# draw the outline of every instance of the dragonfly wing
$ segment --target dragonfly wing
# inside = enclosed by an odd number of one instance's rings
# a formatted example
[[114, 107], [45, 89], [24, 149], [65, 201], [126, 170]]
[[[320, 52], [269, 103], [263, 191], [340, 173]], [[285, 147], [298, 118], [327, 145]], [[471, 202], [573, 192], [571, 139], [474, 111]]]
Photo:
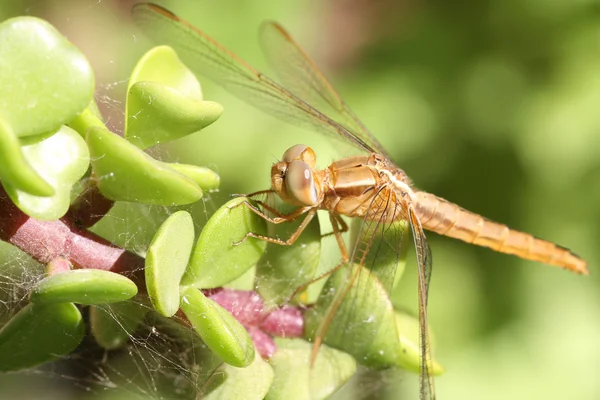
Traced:
[[153, 4], [143, 3], [132, 7], [132, 17], [140, 29], [149, 37], [157, 42], [171, 46], [191, 70], [208, 77], [251, 105], [259, 108], [284, 121], [334, 137], [343, 137], [358, 148], [371, 152], [372, 148], [359, 137], [351, 133], [345, 128], [252, 67], [240, 58], [206, 34], [162, 7]]
[[284, 28], [276, 22], [268, 21], [263, 24], [260, 31], [261, 42], [264, 51], [271, 66], [277, 73], [283, 85], [294, 94], [303, 100], [345, 127], [350, 133], [359, 138], [376, 152], [387, 156], [385, 150], [377, 140], [352, 111], [320, 70], [315, 63]]
[[[362, 363], [380, 368], [396, 365], [400, 350], [394, 310], [388, 294], [394, 285], [400, 257], [405, 245], [405, 223], [400, 222], [392, 224], [387, 223], [392, 217], [405, 214], [393, 191], [386, 187], [376, 192], [370, 197], [367, 215], [360, 222], [351, 252], [351, 261], [346, 269], [335, 272], [326, 284], [314, 309], [317, 318], [310, 318], [307, 324], [308, 332], [314, 332], [313, 360], [322, 341], [329, 345], [343, 350], [351, 354]], [[314, 324], [319, 326], [313, 331]], [[313, 324], [313, 319], [319, 322]]]
[[432, 255], [429, 247], [421, 224], [412, 206], [409, 206], [408, 213], [413, 235], [416, 250], [418, 274], [418, 294], [419, 316], [419, 324], [420, 366], [421, 370], [420, 377], [420, 399], [435, 399], [435, 394], [433, 380], [430, 374], [430, 369], [432, 368], [431, 345], [429, 338], [429, 334], [427, 312], [427, 307], [429, 284], [431, 276], [432, 260]]

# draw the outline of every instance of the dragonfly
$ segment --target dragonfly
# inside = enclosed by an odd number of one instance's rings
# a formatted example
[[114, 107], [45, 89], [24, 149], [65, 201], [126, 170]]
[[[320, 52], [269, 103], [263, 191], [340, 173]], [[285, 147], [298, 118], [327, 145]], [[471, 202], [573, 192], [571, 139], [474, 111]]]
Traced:
[[[259, 235], [251, 232], [247, 236], [285, 245], [293, 244], [320, 209], [328, 212], [342, 257], [341, 265], [365, 264], [369, 252], [398, 252], [406, 242], [400, 233], [375, 250], [373, 235], [385, 233], [389, 226], [402, 220], [410, 226], [417, 259], [420, 369], [419, 388], [420, 399], [435, 399], [435, 392], [431, 370], [431, 357], [427, 311], [427, 303], [432, 265], [431, 251], [424, 232], [426, 230], [529, 260], [537, 261], [582, 274], [588, 274], [586, 261], [565, 248], [490, 220], [435, 195], [417, 189], [402, 169], [397, 166], [384, 148], [351, 110], [312, 60], [283, 27], [274, 22], [265, 23], [261, 30], [262, 43], [270, 63], [277, 71], [283, 86], [257, 70], [202, 31], [160, 6], [148, 2], [133, 6], [132, 17], [144, 33], [152, 39], [173, 47], [191, 69], [210, 78], [243, 100], [285, 121], [341, 140], [354, 146], [362, 154], [334, 162], [324, 170], [316, 168], [316, 153], [307, 145], [296, 145], [287, 150], [280, 161], [271, 168], [271, 188], [251, 195], [273, 193], [297, 208], [289, 214], [281, 214], [263, 202], [259, 202], [261, 208], [245, 203], [258, 215], [275, 224], [304, 218], [295, 232], [286, 240]], [[350, 268], [345, 290], [339, 291], [315, 335], [314, 350], [319, 348], [332, 317], [344, 296], [358, 279], [361, 269]], [[359, 239], [350, 250], [346, 247], [342, 235], [348, 228], [342, 216], [362, 219]]]

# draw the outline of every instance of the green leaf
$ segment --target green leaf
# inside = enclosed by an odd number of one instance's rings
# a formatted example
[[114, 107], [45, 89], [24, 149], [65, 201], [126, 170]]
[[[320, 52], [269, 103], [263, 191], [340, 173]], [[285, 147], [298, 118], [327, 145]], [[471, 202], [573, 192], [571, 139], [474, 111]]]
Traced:
[[0, 115], [11, 128], [15, 135], [20, 137], [56, 131], [86, 108], [92, 99], [94, 88], [94, 79], [92, 69], [83, 54], [46, 21], [31, 17], [19, 17], [6, 20], [0, 26], [0, 78]]
[[165, 164], [194, 181], [203, 191], [209, 191], [218, 189], [220, 184], [220, 178], [218, 174], [208, 168], [194, 165], [174, 163], [167, 163]]
[[[418, 318], [404, 312], [396, 311], [395, 318], [400, 343], [401, 351], [398, 361], [398, 365], [403, 368], [416, 373], [420, 373], [420, 359], [419, 334], [419, 323]], [[444, 373], [444, 368], [433, 358], [430, 368], [430, 375], [440, 375]], [[433, 336], [430, 331], [430, 343], [433, 343]]]
[[341, 387], [355, 374], [357, 367], [356, 361], [350, 355], [322, 345], [313, 366], [310, 365], [310, 358], [312, 350], [312, 345], [304, 340], [298, 339], [286, 339], [278, 338], [276, 342], [278, 350], [269, 361], [275, 372], [275, 377], [266, 399], [271, 400], [309, 400], [326, 399]]
[[90, 318], [91, 332], [98, 344], [102, 347], [108, 350], [116, 349], [122, 347], [128, 340], [141, 323], [149, 309], [146, 305], [142, 303], [136, 298], [136, 300], [127, 301], [90, 307]]
[[200, 84], [193, 73], [181, 62], [176, 53], [170, 46], [156, 46], [144, 54], [137, 63], [132, 72], [128, 86], [129, 90], [136, 82], [147, 81], [161, 83], [169, 86], [177, 90], [183, 95], [197, 101], [202, 101], [203, 98]]
[[[274, 243], [268, 243], [267, 248], [257, 265], [256, 275], [257, 291], [265, 299], [267, 307], [288, 301], [298, 288], [314, 279], [319, 263], [321, 244], [321, 233], [319, 219], [315, 217], [292, 246], [287, 246]], [[293, 222], [275, 225], [275, 236], [284, 240], [288, 238], [295, 232], [302, 221], [303, 217]]]
[[237, 368], [233, 366], [225, 364], [216, 371], [215, 375], [225, 374], [226, 378], [221, 384], [202, 399], [209, 400], [261, 400], [265, 398], [273, 381], [274, 373], [270, 365], [260, 357], [257, 353], [252, 364], [244, 368]]
[[198, 289], [190, 287], [183, 292], [180, 306], [190, 322], [207, 346], [227, 363], [237, 367], [245, 367], [251, 364], [255, 357], [255, 351], [253, 343], [245, 328], [229, 313], [212, 300], [208, 298]]
[[327, 320], [332, 305], [339, 304], [324, 337], [323, 343], [351, 354], [360, 364], [378, 368], [397, 366], [401, 351], [395, 321], [395, 313], [387, 293], [378, 278], [367, 269], [355, 264], [350, 276], [346, 268], [338, 269], [327, 281], [315, 306], [305, 312], [305, 337], [313, 339], [321, 322]]
[[219, 118], [223, 110], [220, 104], [208, 101], [202, 101], [202, 95], [200, 85], [194, 76], [179, 59], [176, 54], [170, 47], [160, 46], [152, 49], [141, 58], [133, 72], [128, 88], [125, 137], [131, 142], [142, 149], [161, 143], [177, 139], [195, 132], [199, 131]]
[[156, 233], [148, 249], [145, 261], [145, 277], [149, 297], [154, 308], [163, 316], [170, 317], [174, 315], [179, 308], [180, 297], [179, 284], [187, 266], [195, 237], [193, 221], [191, 215], [184, 211], [178, 211], [170, 216], [160, 227]]
[[133, 281], [119, 274], [108, 271], [91, 269], [79, 269], [60, 273], [56, 275], [49, 276], [38, 283], [31, 295], [31, 301], [35, 303], [44, 303], [44, 304], [69, 302], [88, 305], [93, 304], [101, 304], [119, 302], [129, 299], [137, 294], [137, 287]]
[[76, 116], [73, 120], [69, 121], [68, 126], [70, 127], [79, 133], [81, 137], [85, 139], [88, 130], [93, 127], [99, 127], [103, 128], [105, 126], [100, 112], [96, 103], [93, 99], [90, 104], [83, 112]]
[[245, 198], [235, 198], [218, 209], [208, 221], [201, 233], [191, 259], [190, 264], [182, 280], [182, 284], [195, 286], [201, 288], [212, 288], [219, 287], [237, 278], [254, 266], [263, 253], [266, 246], [265, 242], [251, 237], [237, 245], [233, 244], [243, 239], [247, 232], [253, 232], [265, 235], [266, 229], [266, 221], [255, 214], [242, 203], [249, 200]]
[[189, 204], [198, 201], [202, 196], [202, 191], [197, 184], [185, 176], [170, 168], [165, 164], [154, 159], [121, 137], [105, 129], [94, 127], [88, 131], [86, 139], [92, 159], [92, 168], [100, 190], [105, 197], [117, 201], [128, 201], [149, 204], [154, 204], [170, 206], [175, 205]]
[[70, 303], [53, 304], [49, 305], [32, 303], [25, 307], [0, 329], [0, 371], [14, 371], [33, 367], [40, 364], [58, 359], [74, 350], [81, 342], [85, 332], [85, 328], [82, 317], [77, 307]]
[[70, 205], [70, 196], [73, 185], [84, 175], [89, 166], [90, 158], [86, 143], [76, 132], [67, 126], [63, 126], [58, 132], [40, 141], [22, 146], [22, 152], [29, 165], [48, 183], [52, 186], [54, 192], [53, 196], [40, 197], [19, 189], [8, 182], [4, 183], [5, 190], [15, 204], [26, 214], [39, 220], [55, 220], [65, 215]]
[[8, 185], [36, 196], [52, 196], [55, 190], [43, 178], [39, 176], [35, 170], [27, 161], [21, 150], [21, 143], [8, 124], [0, 117], [0, 179], [4, 186]]

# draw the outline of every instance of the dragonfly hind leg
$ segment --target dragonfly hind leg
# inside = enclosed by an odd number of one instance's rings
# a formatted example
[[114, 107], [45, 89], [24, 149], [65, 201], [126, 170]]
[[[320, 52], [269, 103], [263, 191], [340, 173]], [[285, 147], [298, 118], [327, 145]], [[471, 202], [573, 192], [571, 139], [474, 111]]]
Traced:
[[305, 290], [312, 284], [321, 280], [329, 276], [348, 263], [350, 259], [347, 249], [343, 240], [342, 233], [348, 232], [348, 226], [340, 215], [330, 212], [329, 214], [333, 229], [333, 231], [321, 236], [323, 237], [335, 235], [341, 254], [342, 259], [341, 262], [331, 269], [297, 288], [292, 294], [289, 299], [290, 301], [299, 294]]

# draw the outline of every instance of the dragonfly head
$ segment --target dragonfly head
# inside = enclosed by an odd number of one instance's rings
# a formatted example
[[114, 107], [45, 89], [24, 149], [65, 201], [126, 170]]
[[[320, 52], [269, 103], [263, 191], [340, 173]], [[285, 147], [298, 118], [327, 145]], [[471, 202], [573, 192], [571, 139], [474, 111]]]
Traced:
[[300, 206], [316, 206], [322, 199], [322, 191], [315, 177], [314, 169], [316, 164], [316, 156], [313, 150], [309, 147], [305, 145], [295, 145], [287, 150], [284, 154], [281, 161], [273, 165], [271, 172], [272, 187], [285, 202]]

